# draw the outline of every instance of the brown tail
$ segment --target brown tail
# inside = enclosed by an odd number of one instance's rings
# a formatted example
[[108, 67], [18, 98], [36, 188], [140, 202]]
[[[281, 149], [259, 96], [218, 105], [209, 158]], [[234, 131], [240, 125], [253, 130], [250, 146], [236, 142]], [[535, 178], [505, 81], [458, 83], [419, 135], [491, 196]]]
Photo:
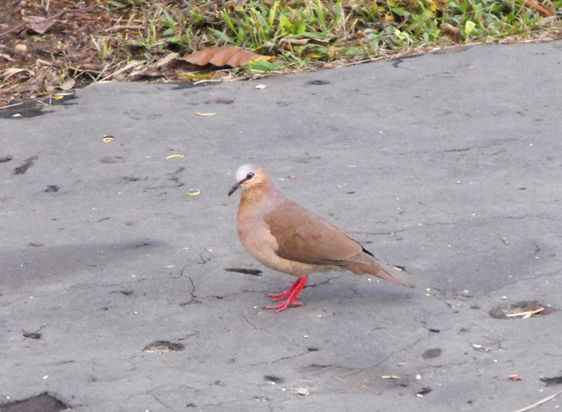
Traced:
[[385, 267], [377, 262], [370, 257], [366, 263], [345, 262], [342, 266], [351, 271], [357, 274], [371, 274], [383, 279], [396, 283], [409, 288], [414, 288], [414, 285], [397, 275], [391, 270]]

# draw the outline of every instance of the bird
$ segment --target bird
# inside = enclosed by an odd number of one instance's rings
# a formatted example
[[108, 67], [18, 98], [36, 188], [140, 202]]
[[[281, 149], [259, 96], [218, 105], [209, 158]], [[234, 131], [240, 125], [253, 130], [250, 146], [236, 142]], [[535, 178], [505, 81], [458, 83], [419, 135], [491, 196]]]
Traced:
[[267, 171], [262, 167], [246, 163], [238, 168], [235, 176], [236, 182], [228, 192], [228, 198], [238, 189], [242, 189], [237, 216], [237, 231], [241, 243], [248, 253], [260, 263], [272, 270], [299, 277], [286, 291], [267, 295], [276, 303], [265, 308], [281, 312], [290, 307], [296, 307], [304, 305], [298, 296], [308, 282], [308, 275], [313, 273], [344, 269], [360, 275], [369, 274], [408, 287], [414, 286], [377, 261], [374, 255], [346, 233], [297, 203], [287, 198], [274, 184]]

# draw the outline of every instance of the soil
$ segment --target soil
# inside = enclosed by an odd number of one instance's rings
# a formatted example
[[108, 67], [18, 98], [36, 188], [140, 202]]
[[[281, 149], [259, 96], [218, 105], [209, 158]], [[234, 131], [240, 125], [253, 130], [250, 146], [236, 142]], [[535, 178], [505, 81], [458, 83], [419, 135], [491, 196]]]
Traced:
[[[39, 1], [21, 0], [3, 0], [7, 5], [0, 10], [0, 99], [0, 106], [5, 106], [21, 100], [40, 97], [54, 98], [82, 82], [90, 82], [103, 72], [104, 62], [91, 39], [91, 36], [107, 35], [115, 21], [96, 0], [77, 1], [61, 0], [43, 0]], [[46, 29], [44, 33], [36, 32]]]

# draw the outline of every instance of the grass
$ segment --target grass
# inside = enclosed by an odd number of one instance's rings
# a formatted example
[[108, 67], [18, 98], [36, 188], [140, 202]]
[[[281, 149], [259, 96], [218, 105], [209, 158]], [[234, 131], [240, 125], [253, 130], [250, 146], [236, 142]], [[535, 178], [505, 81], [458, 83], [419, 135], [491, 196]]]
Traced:
[[[201, 79], [222, 74], [191, 68], [190, 72], [169, 70], [163, 73], [159, 62], [174, 51], [182, 56], [207, 47], [238, 46], [273, 57], [271, 61], [261, 61], [242, 68], [230, 70], [228, 75], [251, 77], [266, 72], [286, 72], [334, 66], [460, 44], [480, 42], [509, 42], [562, 37], [562, 0], [318, 0], [85, 0], [85, 6], [77, 0], [53, 0], [37, 2], [18, 2], [14, 0], [3, 0], [12, 2], [13, 6], [0, 11], [0, 26], [10, 29], [0, 37], [0, 81], [0, 106], [25, 98], [55, 97], [69, 80], [76, 80], [76, 86], [99, 80], [132, 80], [162, 76], [168, 79]], [[16, 22], [23, 15], [51, 16], [67, 8], [83, 8], [84, 12], [65, 15], [55, 30], [42, 35], [11, 29], [25, 26], [25, 20]], [[545, 12], [558, 10], [559, 15], [545, 18]], [[27, 47], [28, 52], [21, 54], [13, 51], [18, 47]]]
[[[129, 15], [129, 21], [138, 21], [145, 29], [127, 33], [125, 38], [127, 46], [138, 49], [146, 59], [173, 50], [189, 53], [200, 48], [227, 45], [244, 47], [263, 54], [274, 55], [288, 67], [317, 65], [332, 61], [360, 59], [387, 55], [414, 49], [449, 45], [455, 43], [497, 41], [505, 37], [526, 39], [552, 29], [560, 34], [560, 20], [546, 24], [542, 16], [522, 0], [501, 1], [483, 0], [393, 0], [377, 1], [355, 0], [344, 2], [340, 0], [285, 0], [205, 1], [198, 0], [157, 2], [145, 0], [111, 0], [104, 3], [108, 13]], [[554, 9], [562, 9], [562, 1], [541, 1], [544, 6]]]

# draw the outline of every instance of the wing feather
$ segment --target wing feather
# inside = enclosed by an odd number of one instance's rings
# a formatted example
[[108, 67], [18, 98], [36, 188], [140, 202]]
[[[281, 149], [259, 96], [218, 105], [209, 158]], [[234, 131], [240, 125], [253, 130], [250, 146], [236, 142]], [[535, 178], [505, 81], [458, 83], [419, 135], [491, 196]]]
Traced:
[[360, 254], [363, 248], [359, 243], [350, 238], [347, 234], [301, 206], [291, 201], [286, 201], [267, 214], [265, 221], [277, 242], [278, 248], [276, 252], [282, 258], [312, 264], [337, 264], [348, 260]]

